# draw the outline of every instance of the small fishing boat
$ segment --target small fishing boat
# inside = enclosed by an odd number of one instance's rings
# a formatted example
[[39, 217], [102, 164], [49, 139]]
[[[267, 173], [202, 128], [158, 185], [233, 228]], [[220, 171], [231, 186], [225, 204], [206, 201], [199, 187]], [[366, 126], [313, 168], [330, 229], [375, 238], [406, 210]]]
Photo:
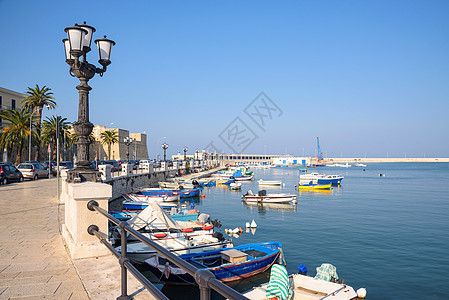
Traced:
[[248, 181], [253, 179], [254, 177], [254, 175], [244, 175], [246, 176], [234, 177], [235, 181]]
[[[263, 284], [248, 291], [242, 294], [246, 297], [253, 300], [278, 299], [308, 300], [321, 299], [346, 300], [357, 299], [358, 295], [351, 286], [349, 286], [344, 283], [332, 282], [328, 280], [322, 279], [316, 276], [312, 277], [300, 274], [293, 274], [289, 276], [285, 267], [275, 264], [271, 268], [270, 282]], [[323, 264], [320, 268], [324, 265], [334, 266], [329, 264]], [[360, 295], [362, 299], [362, 290]]]
[[340, 175], [329, 175], [323, 174], [323, 176], [317, 179], [317, 183], [320, 184], [326, 184], [330, 183], [334, 185], [340, 185], [342, 180], [344, 179], [344, 176]]
[[332, 186], [332, 184], [331, 183], [325, 184], [316, 184], [310, 183], [306, 185], [301, 184], [301, 181], [297, 186], [299, 190], [330, 190]]
[[280, 186], [282, 185], [282, 181], [278, 180], [272, 180], [268, 181], [268, 180], [266, 181], [262, 179], [261, 178], [258, 182], [259, 185], [263, 185], [276, 186]]
[[[282, 250], [282, 246], [280, 242], [267, 242], [265, 243], [250, 244], [224, 249], [210, 251], [202, 253], [186, 254], [180, 255], [180, 257], [200, 269], [208, 270], [214, 274], [217, 279], [223, 282], [230, 282], [246, 278], [263, 272], [269, 268], [279, 259]], [[195, 279], [183, 270], [162, 257], [158, 255], [154, 255], [145, 261], [150, 271], [165, 284], [196, 284]]]
[[242, 185], [242, 183], [238, 182], [233, 182], [235, 183], [230, 183], [229, 186], [230, 189], [233, 190], [240, 190]]
[[257, 195], [256, 195], [251, 191], [253, 190], [248, 190], [248, 192], [244, 195], [242, 195], [242, 199], [247, 202], [264, 203], [288, 203], [297, 199], [297, 196], [292, 194], [276, 193], [278, 194], [268, 194], [267, 195], [266, 190], [262, 190], [257, 193]]
[[141, 189], [141, 194], [150, 196], [173, 195], [179, 195], [181, 199], [182, 198], [195, 197], [200, 196], [201, 192], [201, 188], [185, 189], [169, 189], [151, 188]]
[[355, 166], [358, 167], [367, 167], [367, 165], [362, 163], [355, 163]]

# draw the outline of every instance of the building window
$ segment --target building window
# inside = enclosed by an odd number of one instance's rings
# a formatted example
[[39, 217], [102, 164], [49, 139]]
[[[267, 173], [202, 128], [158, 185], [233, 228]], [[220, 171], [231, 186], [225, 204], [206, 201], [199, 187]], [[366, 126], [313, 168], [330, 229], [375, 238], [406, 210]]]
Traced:
[[12, 99], [11, 102], [11, 109], [15, 110], [16, 108], [16, 100]]

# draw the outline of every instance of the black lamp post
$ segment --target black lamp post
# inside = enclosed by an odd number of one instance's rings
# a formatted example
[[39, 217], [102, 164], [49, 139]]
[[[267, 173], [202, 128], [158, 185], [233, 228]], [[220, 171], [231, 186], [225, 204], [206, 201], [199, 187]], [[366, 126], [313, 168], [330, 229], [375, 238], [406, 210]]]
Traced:
[[162, 146], [162, 147], [164, 151], [164, 163], [166, 160], [166, 150], [167, 150], [169, 145], [167, 143], [163, 143]]
[[133, 140], [129, 137], [128, 136], [124, 138], [124, 142], [127, 147], [127, 151], [126, 155], [127, 159], [127, 163], [129, 163], [129, 146], [132, 144]]
[[183, 149], [184, 153], [184, 161], [186, 161], [186, 154], [188, 150], [189, 149], [185, 146]]
[[92, 131], [93, 125], [89, 120], [89, 92], [92, 88], [88, 85], [88, 81], [96, 74], [103, 76], [107, 66], [111, 63], [110, 58], [112, 46], [116, 44], [114, 41], [107, 39], [105, 35], [104, 38], [95, 40], [99, 51], [99, 62], [103, 68], [99, 68], [87, 62], [86, 56], [90, 49], [92, 36], [95, 31], [94, 27], [84, 24], [80, 25], [76, 24], [63, 30], [68, 34], [68, 39], [63, 39], [66, 58], [66, 62], [70, 67], [69, 73], [72, 77], [76, 77], [80, 80], [80, 84], [76, 87], [79, 91], [79, 98], [78, 121], [73, 124], [74, 131], [78, 135], [76, 161], [76, 167], [69, 171], [67, 179], [70, 182], [93, 181], [101, 181], [99, 172], [91, 168], [89, 158], [89, 142], [88, 137]]

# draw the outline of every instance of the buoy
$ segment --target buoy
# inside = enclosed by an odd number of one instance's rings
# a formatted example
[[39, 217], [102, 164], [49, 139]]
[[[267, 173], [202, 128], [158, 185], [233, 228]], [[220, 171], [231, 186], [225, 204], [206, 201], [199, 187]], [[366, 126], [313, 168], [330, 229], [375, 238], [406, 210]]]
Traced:
[[366, 296], [367, 292], [365, 288], [360, 288], [357, 290], [357, 294], [358, 298], [360, 298], [364, 299]]
[[305, 265], [301, 264], [302, 265], [299, 265], [298, 269], [298, 273], [301, 274], [307, 274], [307, 269]]
[[232, 233], [237, 234], [238, 234], [240, 230], [239, 229], [238, 227], [234, 228], [232, 231]]
[[202, 194], [201, 198], [202, 196], [202, 199], [205, 199], [205, 194]]
[[256, 222], [253, 220], [252, 221], [250, 225], [251, 228], [256, 228], [257, 226]]
[[249, 228], [250, 226], [250, 222], [246, 222], [246, 228]]

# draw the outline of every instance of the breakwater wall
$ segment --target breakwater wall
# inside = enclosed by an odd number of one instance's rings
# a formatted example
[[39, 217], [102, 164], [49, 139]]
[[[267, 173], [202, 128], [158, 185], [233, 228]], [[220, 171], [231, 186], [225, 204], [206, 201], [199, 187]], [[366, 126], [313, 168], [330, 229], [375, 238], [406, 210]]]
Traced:
[[449, 158], [326, 158], [323, 163], [383, 163], [412, 162], [449, 162]]

